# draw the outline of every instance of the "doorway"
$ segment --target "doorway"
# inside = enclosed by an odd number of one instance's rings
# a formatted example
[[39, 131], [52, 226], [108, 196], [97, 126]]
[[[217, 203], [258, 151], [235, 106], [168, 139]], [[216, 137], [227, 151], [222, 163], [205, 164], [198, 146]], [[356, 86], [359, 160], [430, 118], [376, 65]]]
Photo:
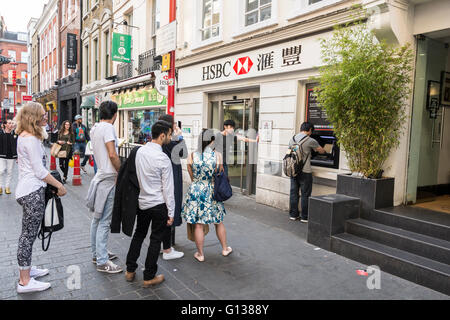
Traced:
[[450, 156], [450, 105], [440, 95], [440, 91], [446, 86], [442, 86], [444, 76], [450, 77], [450, 53], [448, 46], [450, 39], [450, 28], [443, 39], [444, 33], [432, 34], [417, 39], [417, 54], [415, 84], [408, 168], [406, 203], [427, 209], [450, 213], [450, 164], [448, 160]]
[[[255, 141], [258, 134], [259, 120], [259, 91], [249, 91], [229, 94], [218, 94], [209, 96], [209, 127], [215, 129], [222, 131], [224, 120], [234, 120], [236, 125], [235, 130], [236, 136], [241, 137], [245, 137]], [[230, 146], [230, 151], [227, 156], [228, 172], [231, 185], [239, 189], [243, 194], [250, 195], [256, 193], [257, 165], [257, 142], [246, 142], [241, 139], [235, 139]]]

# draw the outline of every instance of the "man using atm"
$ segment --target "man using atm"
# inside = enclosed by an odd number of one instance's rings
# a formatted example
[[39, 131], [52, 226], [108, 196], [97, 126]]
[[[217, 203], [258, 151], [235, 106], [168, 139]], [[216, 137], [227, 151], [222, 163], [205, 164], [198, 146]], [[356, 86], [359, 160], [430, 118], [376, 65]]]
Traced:
[[[290, 198], [290, 207], [289, 212], [290, 216], [290, 220], [294, 221], [299, 220], [304, 223], [308, 223], [308, 200], [311, 195], [313, 182], [311, 164], [312, 151], [315, 151], [325, 155], [326, 150], [320, 146], [316, 140], [310, 137], [314, 130], [314, 125], [308, 122], [303, 122], [300, 129], [301, 132], [294, 136], [289, 142], [289, 148], [295, 143], [301, 144], [303, 152], [306, 158], [305, 164], [301, 173], [296, 176], [291, 178]], [[299, 188], [301, 191], [301, 218], [298, 210], [299, 194]]]

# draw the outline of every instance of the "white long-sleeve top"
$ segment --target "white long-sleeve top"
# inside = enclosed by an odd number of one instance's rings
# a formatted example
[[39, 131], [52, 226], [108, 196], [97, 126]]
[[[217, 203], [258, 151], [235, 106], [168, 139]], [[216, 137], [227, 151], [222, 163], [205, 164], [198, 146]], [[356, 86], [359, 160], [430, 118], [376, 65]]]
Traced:
[[15, 194], [16, 200], [31, 193], [47, 185], [43, 180], [49, 173], [45, 166], [45, 151], [41, 140], [40, 140], [34, 136], [20, 137], [19, 135], [17, 143], [18, 165], [18, 182]]
[[172, 164], [168, 156], [162, 151], [162, 147], [158, 144], [151, 142], [149, 142], [137, 151], [135, 160], [136, 166], [136, 171], [140, 189], [139, 200], [139, 208], [142, 210], [146, 210], [161, 204], [165, 203], [168, 210], [168, 216], [172, 218], [174, 217], [175, 202], [174, 195], [174, 184], [173, 179]]

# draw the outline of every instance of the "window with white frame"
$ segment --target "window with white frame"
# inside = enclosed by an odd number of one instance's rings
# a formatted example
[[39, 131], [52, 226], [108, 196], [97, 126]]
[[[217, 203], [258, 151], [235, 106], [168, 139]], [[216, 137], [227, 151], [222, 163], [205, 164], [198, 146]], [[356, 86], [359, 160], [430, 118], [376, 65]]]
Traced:
[[20, 61], [23, 62], [28, 63], [29, 61], [29, 57], [28, 52], [24, 51], [22, 52], [21, 53], [21, 57]]
[[56, 24], [54, 24], [53, 29], [54, 29], [53, 32], [53, 37], [54, 35], [53, 42], [53, 49], [55, 49], [57, 45], [57, 35]]
[[331, 5], [344, 0], [292, 0], [295, 2], [296, 8], [293, 12], [291, 18], [295, 18], [297, 16], [311, 12], [330, 5]]
[[271, 19], [272, 15], [272, 0], [245, 0], [245, 26], [255, 25], [256, 23]]
[[221, 4], [221, 0], [202, 0], [202, 26], [201, 31], [202, 35], [201, 39], [204, 41], [213, 38], [218, 37], [220, 33], [220, 24]]
[[66, 0], [62, 0], [61, 5], [61, 17], [62, 25], [64, 25], [66, 20], [65, 18], [66, 10]]
[[104, 32], [104, 49], [105, 47], [104, 54], [104, 59], [105, 63], [104, 67], [104, 78], [109, 77], [110, 75], [110, 35], [109, 30], [108, 30]]
[[16, 60], [16, 51], [12, 50], [8, 50], [8, 54], [15, 62]]

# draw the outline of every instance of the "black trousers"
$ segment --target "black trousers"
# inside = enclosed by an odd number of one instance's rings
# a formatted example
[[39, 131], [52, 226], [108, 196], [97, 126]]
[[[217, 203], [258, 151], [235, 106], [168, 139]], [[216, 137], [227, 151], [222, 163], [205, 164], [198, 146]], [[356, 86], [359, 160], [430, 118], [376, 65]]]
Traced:
[[126, 263], [128, 272], [135, 272], [138, 267], [137, 261], [140, 255], [142, 244], [147, 235], [151, 222], [151, 227], [150, 244], [145, 262], [144, 280], [150, 280], [155, 277], [157, 270], [157, 261], [160, 253], [161, 243], [166, 235], [167, 230], [171, 230], [167, 227], [168, 215], [168, 211], [165, 203], [146, 210], [142, 210], [138, 209], [137, 216], [137, 222], [136, 229], [131, 242]]
[[68, 158], [59, 158], [59, 164], [60, 168], [63, 173], [63, 177], [66, 178], [67, 178], [68, 173], [69, 165], [68, 165], [71, 158], [67, 157]]
[[304, 173], [302, 172], [294, 178], [291, 178], [290, 199], [290, 216], [295, 218], [299, 217], [298, 205], [299, 201], [299, 188], [301, 191], [301, 219], [308, 219], [308, 204], [309, 198], [312, 193], [313, 180], [312, 173]]
[[167, 226], [167, 229], [162, 242], [164, 251], [165, 250], [170, 249], [172, 245], [172, 239], [173, 235], [175, 232], [175, 228], [172, 224], [172, 226]]

